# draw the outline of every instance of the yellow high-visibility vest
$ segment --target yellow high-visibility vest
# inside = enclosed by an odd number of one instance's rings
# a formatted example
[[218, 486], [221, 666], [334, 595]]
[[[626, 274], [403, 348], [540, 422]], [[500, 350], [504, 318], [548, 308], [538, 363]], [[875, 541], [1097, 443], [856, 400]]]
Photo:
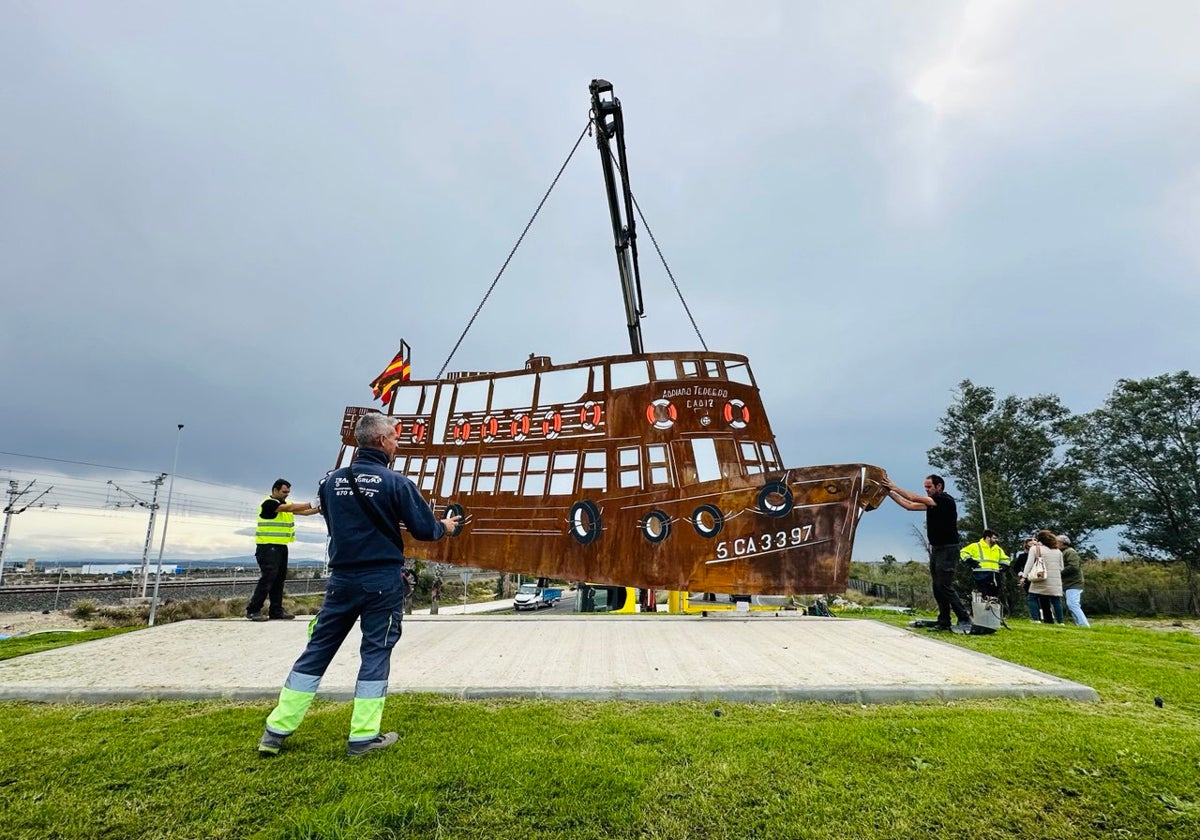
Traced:
[[[280, 544], [285, 545], [294, 541], [295, 526], [293, 513], [289, 512], [278, 511], [275, 519], [266, 519], [262, 517], [262, 504], [260, 503], [257, 519], [256, 544]], [[274, 497], [268, 496], [264, 501], [269, 501]], [[281, 505], [287, 503], [281, 501]]]
[[989, 546], [984, 538], [979, 541], [971, 544], [962, 549], [959, 559], [966, 560], [973, 560], [978, 562], [978, 570], [995, 572], [1000, 570], [1000, 566], [1009, 566], [1010, 558], [999, 545]]

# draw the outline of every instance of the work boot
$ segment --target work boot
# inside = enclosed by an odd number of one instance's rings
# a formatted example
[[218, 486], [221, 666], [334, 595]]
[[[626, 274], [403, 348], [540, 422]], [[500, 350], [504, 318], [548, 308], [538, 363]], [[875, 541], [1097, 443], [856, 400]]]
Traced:
[[287, 735], [280, 735], [273, 733], [268, 730], [265, 730], [258, 743], [258, 751], [260, 756], [267, 757], [278, 755], [284, 744]]
[[246, 618], [251, 621], [258, 622], [263, 622], [268, 620], [268, 617], [261, 614], [261, 612], [246, 612]]
[[365, 755], [372, 751], [381, 750], [394, 745], [398, 740], [398, 735], [395, 731], [376, 736], [373, 740], [366, 741], [348, 742], [347, 755], [351, 757], [355, 757]]
[[282, 612], [278, 614], [273, 614], [269, 615], [269, 620], [293, 620], [295, 616], [286, 612]]

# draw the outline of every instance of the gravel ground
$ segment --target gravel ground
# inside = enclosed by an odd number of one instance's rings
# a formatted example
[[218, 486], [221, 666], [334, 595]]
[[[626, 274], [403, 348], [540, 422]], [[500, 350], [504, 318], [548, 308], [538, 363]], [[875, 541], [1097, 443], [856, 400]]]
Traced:
[[10, 636], [56, 630], [80, 630], [87, 629], [86, 622], [73, 618], [67, 612], [57, 611], [46, 614], [39, 612], [10, 612], [0, 613], [0, 636]]

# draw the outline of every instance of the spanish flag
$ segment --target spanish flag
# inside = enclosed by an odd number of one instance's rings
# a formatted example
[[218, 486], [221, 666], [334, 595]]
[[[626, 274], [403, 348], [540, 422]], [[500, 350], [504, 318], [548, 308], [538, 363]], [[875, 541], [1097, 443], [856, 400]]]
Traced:
[[411, 367], [409, 361], [403, 357], [403, 348], [393, 359], [380, 375], [372, 381], [371, 386], [375, 397], [386, 405], [397, 383], [409, 380], [411, 375]]

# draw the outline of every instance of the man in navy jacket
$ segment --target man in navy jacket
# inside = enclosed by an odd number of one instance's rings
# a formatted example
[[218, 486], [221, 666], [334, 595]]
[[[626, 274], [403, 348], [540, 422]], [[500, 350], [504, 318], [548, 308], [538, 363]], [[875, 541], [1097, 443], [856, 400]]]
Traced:
[[396, 732], [380, 733], [390, 670], [391, 651], [401, 635], [402, 608], [407, 589], [402, 573], [404, 557], [398, 523], [403, 523], [414, 538], [431, 542], [457, 530], [461, 518], [451, 515], [439, 521], [412, 481], [388, 467], [397, 447], [394, 419], [373, 412], [359, 419], [355, 432], [358, 449], [351, 465], [331, 472], [320, 484], [317, 501], [330, 531], [329, 560], [330, 573], [323, 604], [310, 629], [309, 643], [289, 674], [257, 747], [261, 755], [277, 755], [286, 739], [299, 727], [327, 668], [357, 619], [362, 624], [361, 663], [357, 678], [347, 754], [357, 756], [393, 745], [398, 739]]

